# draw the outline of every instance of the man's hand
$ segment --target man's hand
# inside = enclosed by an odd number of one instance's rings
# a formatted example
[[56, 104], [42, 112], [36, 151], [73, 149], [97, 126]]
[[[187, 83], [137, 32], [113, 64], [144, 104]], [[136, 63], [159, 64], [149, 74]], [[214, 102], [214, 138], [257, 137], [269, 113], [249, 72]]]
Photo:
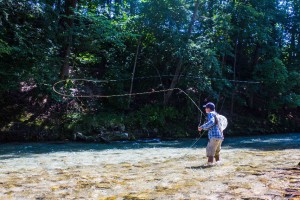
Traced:
[[199, 132], [203, 130], [202, 129], [201, 127], [198, 127], [198, 130]]

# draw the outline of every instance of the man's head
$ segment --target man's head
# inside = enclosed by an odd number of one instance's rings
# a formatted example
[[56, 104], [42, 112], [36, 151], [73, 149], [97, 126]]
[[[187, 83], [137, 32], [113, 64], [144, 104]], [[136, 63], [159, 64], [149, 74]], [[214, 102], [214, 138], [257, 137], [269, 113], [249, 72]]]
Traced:
[[202, 107], [205, 107], [206, 114], [207, 113], [214, 111], [215, 111], [215, 105], [211, 102], [209, 102]]

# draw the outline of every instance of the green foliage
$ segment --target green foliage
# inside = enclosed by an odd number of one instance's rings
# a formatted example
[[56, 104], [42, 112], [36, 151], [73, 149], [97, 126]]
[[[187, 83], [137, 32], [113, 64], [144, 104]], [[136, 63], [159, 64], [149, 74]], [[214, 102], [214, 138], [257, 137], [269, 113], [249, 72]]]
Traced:
[[[83, 78], [101, 80], [119, 80], [96, 85], [85, 83], [78, 84], [69, 80], [58, 89], [68, 90], [78, 87], [86, 93], [111, 95], [129, 93], [131, 86], [131, 76], [142, 77], [159, 76], [157, 78], [133, 80], [133, 92], [141, 92], [169, 88], [173, 80], [173, 76], [178, 68], [180, 77], [174, 86], [185, 90], [199, 104], [208, 101], [214, 101], [225, 115], [233, 119], [238, 115], [247, 115], [234, 120], [233, 131], [246, 130], [250, 132], [264, 132], [269, 125], [273, 132], [281, 130], [296, 130], [300, 97], [300, 79], [299, 68], [300, 64], [299, 21], [299, 1], [288, 0], [284, 1], [266, 0], [236, 1], [200, 1], [197, 15], [195, 15], [195, 1], [171, 0], [117, 1], [76, 1], [75, 9], [68, 13], [67, 3], [75, 1], [50, 1], [46, 0], [32, 1], [23, 0], [19, 1], [5, 0], [0, 2], [0, 96], [0, 105], [1, 109], [0, 120], [2, 126], [7, 127], [17, 121], [41, 128], [57, 127], [57, 131], [69, 131], [84, 130], [88, 132], [98, 128], [122, 125], [133, 131], [142, 129], [151, 130], [158, 129], [162, 136], [170, 136], [172, 132], [182, 136], [188, 135], [197, 123], [195, 106], [182, 94], [174, 91], [168, 105], [163, 105], [163, 94], [155, 94], [132, 97], [129, 105], [129, 98], [123, 97], [104, 99], [70, 99], [59, 96], [52, 91], [52, 85], [60, 79], [62, 66], [66, 65], [70, 78]], [[237, 83], [233, 79], [247, 81], [258, 80], [261, 84]], [[293, 124], [286, 129], [280, 129], [286, 124]], [[33, 113], [29, 120], [24, 113]], [[131, 74], [135, 65], [135, 74]], [[249, 128], [249, 124], [258, 126]], [[55, 117], [52, 121], [46, 118]]]
[[8, 45], [7, 43], [0, 39], [0, 58], [2, 54], [10, 54], [11, 50], [12, 50]]
[[74, 132], [79, 131], [87, 133], [89, 133], [93, 131], [98, 131], [103, 128], [108, 129], [112, 129], [121, 125], [124, 123], [124, 119], [122, 115], [120, 115], [113, 113], [102, 112], [97, 114], [92, 115], [88, 115], [81, 113], [76, 113], [68, 114], [63, 117], [66, 130], [70, 130]]
[[[263, 95], [267, 98], [269, 103], [268, 106], [271, 108], [277, 108], [283, 104], [282, 97], [286, 91], [287, 82], [288, 76], [288, 72], [285, 66], [282, 62], [282, 61], [276, 58], [272, 59], [274, 60], [267, 61], [263, 64], [257, 66], [254, 72], [256, 80], [262, 81], [264, 87], [262, 88], [266, 91], [262, 91]], [[269, 92], [264, 92], [267, 91]]]
[[180, 118], [179, 117], [179, 112], [174, 108], [170, 107], [166, 107], [156, 106], [146, 105], [146, 106], [142, 108], [138, 111], [136, 113], [134, 116], [134, 124], [139, 126], [139, 128], [146, 129], [152, 129], [157, 128], [161, 130], [165, 128], [168, 123], [176, 122], [176, 119]]
[[286, 68], [284, 64], [280, 60], [275, 58], [275, 59], [268, 61], [267, 61], [263, 64], [257, 66], [254, 73], [257, 76], [256, 79], [262, 81], [269, 91], [272, 87], [273, 88], [272, 92], [275, 94], [279, 94], [279, 93], [284, 91], [286, 83], [288, 77], [288, 73]]

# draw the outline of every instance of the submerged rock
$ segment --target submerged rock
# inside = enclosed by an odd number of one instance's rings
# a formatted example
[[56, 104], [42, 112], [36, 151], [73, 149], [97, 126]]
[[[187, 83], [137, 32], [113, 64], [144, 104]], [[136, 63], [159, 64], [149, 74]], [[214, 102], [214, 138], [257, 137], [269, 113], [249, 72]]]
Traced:
[[78, 132], [74, 134], [74, 138], [72, 138], [76, 141], [85, 142], [99, 142], [108, 143], [109, 141], [104, 138], [100, 135], [87, 136], [82, 133]]
[[117, 131], [113, 131], [115, 132], [109, 132], [103, 133], [101, 134], [101, 138], [105, 139], [107, 141], [116, 141], [125, 140], [129, 140], [129, 134], [125, 132]]
[[76, 132], [74, 135], [74, 139], [75, 141], [92, 142], [101, 142], [108, 143], [112, 141], [129, 140], [129, 135], [128, 133], [124, 133], [119, 131], [115, 131], [113, 132], [104, 132], [106, 133], [100, 132], [102, 133], [98, 134], [88, 136], [80, 132]]

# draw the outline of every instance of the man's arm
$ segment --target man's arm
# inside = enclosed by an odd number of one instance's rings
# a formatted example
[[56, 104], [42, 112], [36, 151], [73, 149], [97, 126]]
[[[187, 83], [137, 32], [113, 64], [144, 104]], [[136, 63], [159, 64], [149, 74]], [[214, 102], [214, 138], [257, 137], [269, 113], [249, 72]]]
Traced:
[[214, 114], [209, 113], [208, 116], [208, 122], [204, 124], [203, 125], [198, 127], [198, 130], [201, 131], [203, 129], [208, 129], [214, 125], [215, 123], [215, 119], [213, 115]]

